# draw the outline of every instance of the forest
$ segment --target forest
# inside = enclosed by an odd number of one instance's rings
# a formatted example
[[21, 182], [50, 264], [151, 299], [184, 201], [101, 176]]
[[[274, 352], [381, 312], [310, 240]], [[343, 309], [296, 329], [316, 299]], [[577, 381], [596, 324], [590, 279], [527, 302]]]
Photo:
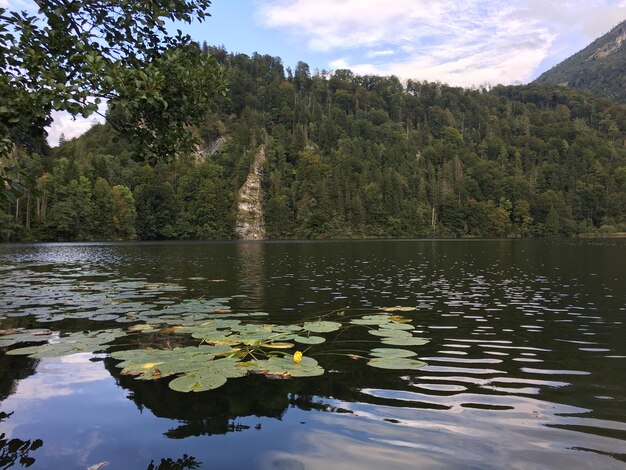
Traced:
[[301, 61], [291, 70], [277, 56], [235, 54], [206, 44], [194, 46], [209, 52], [225, 70], [228, 91], [202, 123], [191, 130], [198, 143], [193, 152], [181, 152], [171, 159], [154, 161], [139, 158], [131, 137], [114, 130], [111, 124], [95, 124], [85, 135], [50, 148], [43, 140], [29, 148], [16, 146], [11, 155], [12, 179], [29, 183], [33, 190], [0, 202], [0, 238], [4, 241], [147, 240], [166, 239], [233, 239], [238, 190], [245, 180], [255, 154], [263, 147], [267, 158], [263, 170], [263, 212], [267, 237], [274, 239], [477, 237], [567, 237], [585, 233], [608, 234], [626, 231], [626, 107], [572, 89], [544, 84], [466, 88], [381, 76], [357, 75], [349, 70], [313, 71]]

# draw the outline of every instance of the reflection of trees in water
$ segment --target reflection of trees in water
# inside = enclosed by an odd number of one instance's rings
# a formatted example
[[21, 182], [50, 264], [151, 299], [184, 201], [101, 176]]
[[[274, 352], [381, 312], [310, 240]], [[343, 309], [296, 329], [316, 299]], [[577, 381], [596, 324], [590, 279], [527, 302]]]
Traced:
[[[16, 391], [18, 381], [27, 378], [35, 373], [39, 360], [32, 359], [24, 356], [8, 356], [3, 353], [0, 357], [0, 401], [4, 400]], [[36, 343], [23, 344], [25, 345], [36, 344]]]
[[[11, 439], [6, 439], [4, 433], [0, 433], [0, 469], [7, 469], [19, 463], [22, 467], [29, 467], [35, 463], [35, 458], [30, 456], [29, 453], [36, 450], [42, 446], [44, 442], [40, 439], [32, 440], [23, 440], [15, 438]], [[14, 413], [8, 413], [0, 412], [0, 423], [10, 417]]]
[[365, 397], [360, 392], [360, 387], [391, 387], [396, 389], [406, 383], [397, 377], [374, 370], [347, 358], [332, 362], [341, 373], [327, 372], [324, 376], [286, 380], [271, 380], [261, 376], [252, 375], [241, 378], [231, 379], [219, 389], [201, 393], [182, 393], [171, 390], [168, 386], [169, 378], [151, 381], [141, 380], [121, 375], [113, 359], [104, 359], [105, 366], [120, 386], [132, 392], [129, 396], [141, 410], [148, 407], [155, 416], [183, 422], [177, 427], [171, 429], [164, 434], [171, 439], [182, 439], [193, 436], [223, 434], [257, 429], [261, 429], [261, 420], [257, 423], [241, 423], [241, 418], [250, 417], [282, 419], [289, 408], [296, 408], [307, 411], [314, 410], [338, 413], [352, 413], [325, 402], [325, 397], [331, 397], [335, 400], [350, 402], [362, 401], [366, 398], [375, 401], [374, 397]]
[[160, 460], [160, 463], [156, 464], [153, 461], [148, 465], [147, 470], [190, 470], [199, 468], [202, 462], [198, 462], [195, 457], [185, 454], [180, 459], [174, 460], [170, 458], [165, 458]]
[[241, 242], [236, 245], [237, 261], [236, 260], [237, 271], [240, 277], [239, 284], [241, 291], [245, 293], [246, 297], [241, 300], [241, 307], [247, 310], [256, 310], [261, 309], [264, 304], [265, 292], [264, 279], [265, 281], [265, 251], [266, 247], [264, 243], [254, 242]]
[[[0, 401], [3, 401], [16, 391], [18, 382], [23, 379], [35, 374], [39, 360], [29, 358], [20, 356], [8, 356], [3, 354], [0, 358]], [[15, 438], [7, 439], [4, 433], [0, 433], [0, 469], [6, 469], [18, 464], [24, 467], [29, 467], [35, 462], [35, 458], [30, 456], [30, 452], [35, 451], [43, 445], [42, 439], [28, 440], [24, 440]], [[0, 423], [10, 418], [13, 413], [0, 412]]]

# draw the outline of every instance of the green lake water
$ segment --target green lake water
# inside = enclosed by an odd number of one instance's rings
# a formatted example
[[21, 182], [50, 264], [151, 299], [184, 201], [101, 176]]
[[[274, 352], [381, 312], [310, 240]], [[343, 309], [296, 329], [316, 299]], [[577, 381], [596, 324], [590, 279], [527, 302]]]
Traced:
[[[474, 240], [468, 241], [209, 242], [0, 245], [0, 375], [0, 468], [83, 469], [107, 461], [106, 469], [402, 469], [411, 468], [626, 469], [626, 240]], [[218, 320], [253, 335], [260, 329], [296, 327], [300, 336], [322, 337], [320, 344], [299, 343], [289, 336], [292, 348], [280, 350], [289, 362], [297, 349], [324, 369], [323, 375], [306, 377], [261, 373], [245, 359], [248, 369], [211, 391], [183, 393], [169, 388], [170, 377], [151, 366], [154, 376], [142, 381], [118, 368], [121, 351], [140, 349], [157, 353], [197, 347], [202, 341], [171, 327], [204, 325]], [[372, 368], [373, 350], [380, 348], [408, 351], [407, 369]], [[6, 353], [21, 347], [48, 345], [33, 357]], [[336, 327], [318, 332], [301, 329], [320, 320]], [[107, 330], [106, 341], [92, 338], [100, 330]]]

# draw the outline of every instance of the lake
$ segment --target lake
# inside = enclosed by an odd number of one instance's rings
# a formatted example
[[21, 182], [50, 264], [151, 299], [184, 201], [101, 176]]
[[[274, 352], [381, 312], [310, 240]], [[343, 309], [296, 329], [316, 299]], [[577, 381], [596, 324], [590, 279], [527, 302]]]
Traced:
[[[107, 468], [132, 469], [257, 468], [261, 469], [550, 468], [626, 469], [626, 240], [466, 240], [462, 241], [217, 242], [0, 245], [0, 468], [65, 469]], [[214, 389], [185, 393], [172, 388], [205, 387]], [[301, 350], [302, 363], [292, 355]]]

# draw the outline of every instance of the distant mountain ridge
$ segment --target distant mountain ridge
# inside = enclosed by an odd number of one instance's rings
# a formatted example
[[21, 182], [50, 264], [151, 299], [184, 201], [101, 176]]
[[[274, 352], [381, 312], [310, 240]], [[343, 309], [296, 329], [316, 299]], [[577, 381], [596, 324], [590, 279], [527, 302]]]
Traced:
[[615, 102], [626, 103], [626, 19], [603, 36], [597, 39], [588, 46], [559, 64], [539, 76], [535, 81], [567, 86], [583, 90]]

